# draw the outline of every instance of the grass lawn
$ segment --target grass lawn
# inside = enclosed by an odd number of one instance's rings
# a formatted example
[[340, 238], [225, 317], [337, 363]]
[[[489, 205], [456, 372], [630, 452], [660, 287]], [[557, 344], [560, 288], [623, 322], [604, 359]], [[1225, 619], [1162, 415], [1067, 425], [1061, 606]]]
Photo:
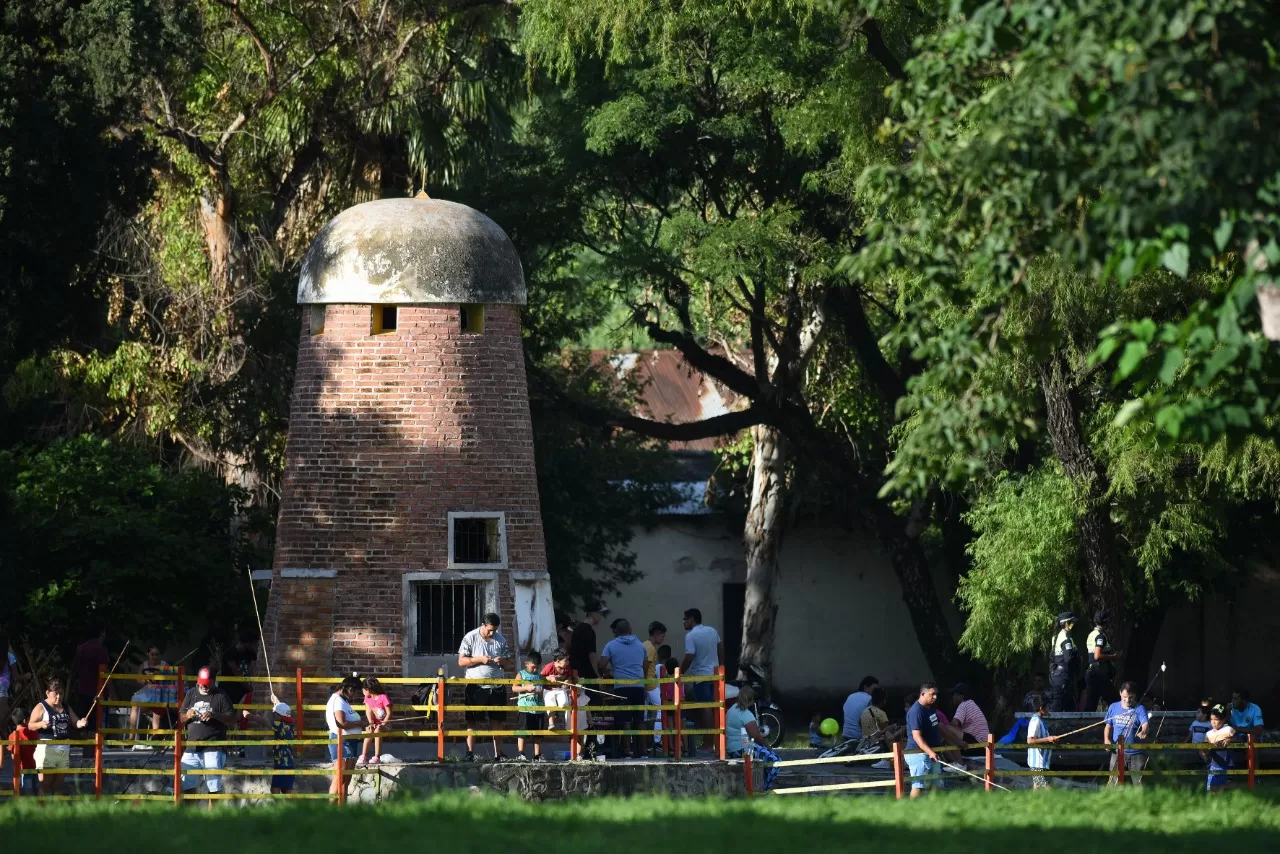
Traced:
[[1121, 792], [984, 793], [962, 792], [932, 796], [916, 803], [881, 797], [812, 798], [807, 796], [765, 797], [750, 801], [638, 798], [531, 804], [512, 799], [457, 795], [341, 809], [321, 804], [278, 805], [251, 809], [173, 809], [169, 806], [77, 803], [39, 806], [29, 802], [0, 806], [0, 835], [6, 851], [180, 851], [184, 854], [325, 851], [371, 847], [380, 851], [420, 851], [443, 845], [447, 852], [558, 851], [654, 854], [659, 845], [696, 853], [745, 850], [802, 854], [849, 850], [1017, 853], [1040, 850], [1140, 854], [1144, 852], [1280, 851], [1280, 803], [1239, 792], [1212, 799], [1181, 791]]

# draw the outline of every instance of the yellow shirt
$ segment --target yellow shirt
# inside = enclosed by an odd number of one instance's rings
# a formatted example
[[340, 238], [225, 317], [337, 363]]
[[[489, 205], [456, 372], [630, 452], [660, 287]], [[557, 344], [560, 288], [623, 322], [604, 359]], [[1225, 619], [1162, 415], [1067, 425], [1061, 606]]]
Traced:
[[645, 680], [644, 687], [647, 691], [657, 689], [659, 684], [656, 680], [656, 667], [657, 651], [655, 645], [649, 640], [645, 640], [643, 644], [646, 654], [643, 671]]

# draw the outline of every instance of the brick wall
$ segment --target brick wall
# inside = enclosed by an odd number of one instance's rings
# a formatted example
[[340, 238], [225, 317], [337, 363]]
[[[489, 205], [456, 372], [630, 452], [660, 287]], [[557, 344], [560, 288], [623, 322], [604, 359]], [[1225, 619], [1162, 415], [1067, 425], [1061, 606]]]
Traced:
[[[371, 306], [328, 305], [323, 333], [311, 336], [305, 311], [292, 406], [266, 635], [277, 667], [304, 667], [330, 673], [357, 671], [400, 675], [405, 625], [402, 576], [406, 572], [447, 570], [448, 512], [504, 511], [508, 566], [518, 571], [547, 569], [538, 501], [530, 419], [517, 308], [504, 305], [487, 305], [483, 335], [461, 333], [457, 306], [400, 306], [395, 333], [371, 335]], [[514, 623], [512, 584], [503, 572], [498, 585], [499, 610], [506, 630]], [[281, 578], [282, 569], [336, 570], [336, 578]]]

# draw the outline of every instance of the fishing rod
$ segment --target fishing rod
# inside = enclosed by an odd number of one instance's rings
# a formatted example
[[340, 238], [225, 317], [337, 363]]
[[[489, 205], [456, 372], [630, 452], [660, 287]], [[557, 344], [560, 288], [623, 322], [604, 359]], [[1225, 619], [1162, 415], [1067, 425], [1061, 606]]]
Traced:
[[[1113, 718], [1107, 716], [1100, 720], [1058, 736], [1061, 739], [1083, 732], [1094, 727], [1109, 723]], [[1162, 662], [1160, 669], [1152, 679], [1147, 688], [1140, 697], [1139, 701], [1149, 695], [1150, 689], [1154, 684], [1154, 682], [1162, 676], [1166, 670], [1166, 664]], [[1167, 713], [1162, 711], [1161, 726]]]
[[264, 658], [264, 664], [267, 674], [269, 693], [273, 693], [274, 682], [271, 675], [270, 666], [270, 659], [265, 642], [265, 635], [260, 616], [258, 602], [256, 598], [256, 589], [253, 583], [252, 570], [247, 569], [248, 577], [254, 608], [255, 618], [259, 631], [259, 639]]
[[110, 683], [110, 679], [114, 674], [120, 663], [131, 642], [127, 639], [110, 671], [103, 680], [103, 683], [94, 699], [88, 711], [82, 719], [86, 720], [89, 718]]
[[943, 766], [959, 772], [982, 782], [985, 784], [989, 782], [991, 785], [1004, 791], [1011, 791], [1011, 790], [993, 781], [986, 780], [986, 778], [975, 774], [963, 768], [947, 762], [939, 758], [937, 761]]

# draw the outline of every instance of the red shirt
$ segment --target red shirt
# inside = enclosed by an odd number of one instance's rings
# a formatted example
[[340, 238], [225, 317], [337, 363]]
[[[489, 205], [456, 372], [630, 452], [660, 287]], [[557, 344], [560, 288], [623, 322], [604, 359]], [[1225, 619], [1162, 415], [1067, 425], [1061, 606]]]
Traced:
[[82, 696], [95, 696], [98, 691], [99, 666], [109, 667], [111, 663], [110, 657], [104, 644], [95, 638], [82, 643], [76, 650], [73, 663], [73, 674], [75, 691]]
[[[25, 770], [34, 768], [34, 757], [36, 736], [30, 731], [26, 725], [21, 725], [11, 734], [9, 750], [15, 755], [19, 769]], [[19, 742], [32, 742], [31, 746], [19, 746]]]

